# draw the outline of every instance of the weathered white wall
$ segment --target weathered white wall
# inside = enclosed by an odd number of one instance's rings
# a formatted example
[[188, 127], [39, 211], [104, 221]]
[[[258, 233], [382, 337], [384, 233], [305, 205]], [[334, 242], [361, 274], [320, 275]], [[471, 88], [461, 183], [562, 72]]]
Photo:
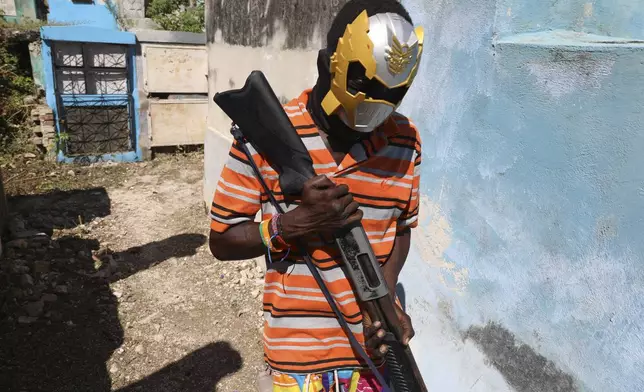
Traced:
[[118, 6], [119, 13], [126, 19], [141, 19], [145, 18], [145, 0], [117, 0], [116, 2]]
[[3, 15], [8, 16], [15, 16], [17, 15], [16, 8], [14, 0], [0, 0], [0, 11], [2, 11]]
[[141, 107], [139, 117], [141, 129], [140, 141], [145, 158], [149, 158], [153, 147], [203, 144], [207, 118], [208, 68], [204, 34], [150, 30], [135, 30], [139, 44], [136, 57], [138, 74], [137, 82], [139, 87]]
[[195, 145], [204, 143], [208, 105], [205, 100], [175, 99], [168, 99], [166, 100], [153, 100], [149, 102], [149, 122], [151, 133], [151, 147], [187, 145]]
[[171, 43], [161, 44], [151, 44], [143, 43], [141, 47], [143, 54], [144, 90], [149, 93], [207, 93], [208, 89], [207, 79], [208, 71], [206, 47], [201, 45], [180, 45]]

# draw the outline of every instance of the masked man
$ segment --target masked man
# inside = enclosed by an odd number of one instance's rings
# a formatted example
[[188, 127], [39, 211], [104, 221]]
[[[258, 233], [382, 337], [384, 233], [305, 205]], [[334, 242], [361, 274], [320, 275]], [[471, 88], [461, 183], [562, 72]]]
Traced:
[[[268, 254], [272, 263], [268, 265], [263, 295], [265, 360], [270, 370], [274, 391], [379, 391], [380, 387], [353, 350], [330, 307], [293, 244], [300, 240], [308, 245], [308, 250], [353, 332], [374, 359], [380, 360], [387, 348], [381, 343], [385, 332], [365, 318], [340, 267], [342, 260], [336, 249], [319, 239], [330, 238], [339, 228], [361, 221], [379, 261], [392, 296], [410, 247], [410, 231], [417, 223], [421, 145], [418, 132], [407, 118], [395, 112], [413, 81], [419, 65], [423, 41], [423, 28], [414, 28], [408, 13], [397, 0], [351, 0], [339, 11], [327, 36], [327, 47], [319, 52], [318, 63], [319, 78], [316, 85], [288, 103], [284, 108], [311, 155], [317, 176], [308, 181], [299, 200], [284, 199], [276, 173], [253, 149], [253, 159], [286, 212], [280, 216], [271, 205], [240, 147], [233, 143], [228, 161], [222, 172], [212, 204], [210, 245], [213, 255], [221, 260], [245, 260]], [[403, 341], [406, 345], [414, 334], [410, 319], [397, 303], [397, 314], [405, 332]], [[254, 217], [261, 209], [262, 223], [254, 223]]]

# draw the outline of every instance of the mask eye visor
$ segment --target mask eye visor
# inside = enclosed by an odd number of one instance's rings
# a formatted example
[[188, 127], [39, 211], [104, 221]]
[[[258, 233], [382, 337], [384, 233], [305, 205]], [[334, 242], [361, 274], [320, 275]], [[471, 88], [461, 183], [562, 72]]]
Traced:
[[365, 94], [367, 98], [385, 101], [397, 106], [401, 102], [408, 90], [408, 86], [403, 86], [391, 89], [387, 87], [378, 80], [376, 79], [368, 79], [365, 73], [365, 69], [360, 62], [354, 61], [349, 64], [347, 74], [347, 91], [354, 96], [361, 92]]

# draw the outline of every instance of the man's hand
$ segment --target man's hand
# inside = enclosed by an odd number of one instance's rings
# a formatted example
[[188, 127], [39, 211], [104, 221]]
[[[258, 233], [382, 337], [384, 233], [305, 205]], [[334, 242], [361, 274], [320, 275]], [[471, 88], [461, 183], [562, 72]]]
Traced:
[[[363, 312], [363, 319], [365, 339], [365, 344], [370, 356], [375, 359], [381, 359], [386, 353], [388, 349], [387, 345], [382, 343], [385, 336], [385, 332], [380, 322], [372, 323], [368, 315]], [[414, 336], [415, 332], [412, 326], [411, 319], [402, 309], [398, 304], [394, 304], [398, 319], [403, 331], [402, 342], [406, 347]]]
[[346, 185], [336, 185], [325, 176], [321, 175], [308, 180], [304, 185], [302, 196], [301, 205], [295, 209], [283, 215], [282, 220], [282, 236], [287, 242], [296, 238], [317, 233], [324, 235], [329, 235], [346, 226], [361, 220], [363, 215], [359, 208], [359, 204], [354, 200]]

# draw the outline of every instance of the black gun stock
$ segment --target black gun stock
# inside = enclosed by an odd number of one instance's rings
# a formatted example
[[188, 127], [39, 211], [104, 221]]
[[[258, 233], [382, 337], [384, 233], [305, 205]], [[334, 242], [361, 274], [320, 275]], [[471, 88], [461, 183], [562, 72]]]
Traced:
[[[244, 148], [247, 141], [279, 174], [280, 187], [285, 194], [299, 195], [306, 181], [315, 176], [312, 161], [308, 151], [262, 72], [253, 70], [242, 89], [217, 93], [214, 98], [215, 103], [234, 121], [232, 133]], [[398, 320], [392, 299], [382, 273], [380, 265], [375, 256], [362, 225], [358, 224], [337, 234], [335, 241], [341, 252], [343, 259], [343, 269], [348, 277], [358, 298], [368, 313], [372, 321], [380, 321], [387, 332], [386, 341], [390, 348], [385, 356], [390, 374], [392, 389], [396, 392], [423, 392], [427, 390], [410, 348], [404, 346], [401, 342], [403, 332]], [[315, 265], [309, 260], [307, 264], [323, 292], [327, 291]], [[327, 300], [344, 327], [344, 320], [330, 294]], [[256, 174], [278, 210], [281, 210], [255, 166]], [[355, 340], [347, 326], [346, 330], [352, 343]]]
[[248, 78], [243, 88], [238, 90], [232, 90], [216, 94], [214, 99], [218, 106], [230, 117], [257, 152], [265, 158], [268, 162], [279, 174], [280, 187], [285, 194], [296, 195], [300, 194], [304, 183], [315, 175], [311, 158], [306, 148], [301, 140], [276, 96], [262, 73], [255, 70]]

